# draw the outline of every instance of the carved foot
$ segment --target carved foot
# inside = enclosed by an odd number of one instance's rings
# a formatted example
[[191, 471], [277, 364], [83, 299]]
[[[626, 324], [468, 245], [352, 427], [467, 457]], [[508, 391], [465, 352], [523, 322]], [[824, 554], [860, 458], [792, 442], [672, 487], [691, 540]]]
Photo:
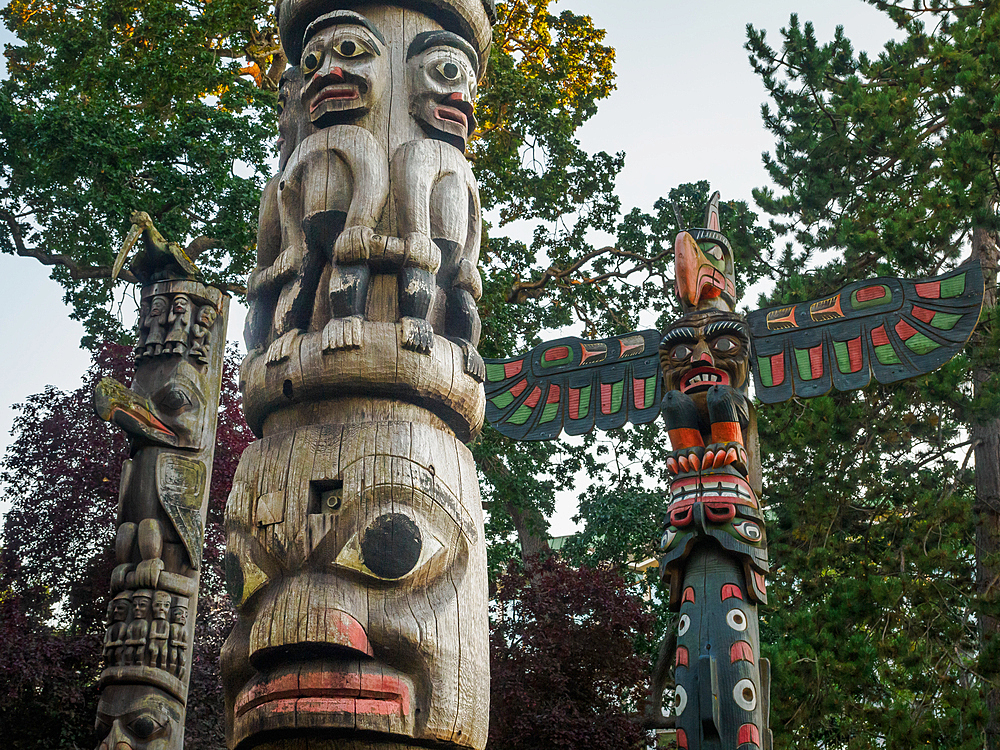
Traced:
[[344, 318], [335, 318], [330, 320], [325, 327], [322, 334], [322, 351], [327, 352], [345, 349], [360, 348], [362, 344], [362, 326], [363, 318], [359, 316], [351, 316]]
[[158, 558], [148, 560], [144, 560], [136, 566], [135, 573], [135, 586], [140, 588], [157, 589], [160, 575], [164, 568], [164, 564], [162, 560]]
[[335, 242], [333, 250], [333, 261], [339, 265], [358, 263], [370, 259], [372, 245], [377, 245], [376, 236], [373, 230], [366, 226], [352, 226], [344, 229]]
[[403, 348], [425, 354], [429, 354], [433, 343], [433, 329], [429, 322], [422, 319], [404, 316], [401, 320], [402, 336], [402, 344]]
[[436, 274], [441, 265], [441, 251], [437, 244], [427, 235], [419, 232], [413, 232], [405, 237], [406, 265], [413, 267], [427, 270]]
[[741, 443], [733, 441], [731, 442], [713, 443], [705, 447], [702, 459], [702, 470], [705, 471], [713, 468], [717, 469], [726, 466], [731, 466], [746, 475], [747, 471], [747, 452]]
[[462, 342], [461, 344], [464, 356], [464, 366], [465, 372], [478, 382], [482, 383], [485, 379], [485, 363], [478, 351], [468, 342]]
[[128, 588], [129, 576], [135, 570], [135, 565], [126, 563], [116, 566], [113, 571], [111, 577], [111, 589], [112, 593], [117, 593]]
[[279, 364], [291, 358], [296, 340], [299, 335], [299, 330], [293, 330], [284, 334], [272, 343], [265, 354], [267, 366], [271, 366]]

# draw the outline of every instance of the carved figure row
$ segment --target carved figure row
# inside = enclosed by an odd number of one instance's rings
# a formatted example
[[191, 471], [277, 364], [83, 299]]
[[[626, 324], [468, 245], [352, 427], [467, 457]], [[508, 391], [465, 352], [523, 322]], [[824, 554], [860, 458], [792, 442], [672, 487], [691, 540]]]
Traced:
[[163, 669], [179, 679], [184, 679], [188, 663], [189, 640], [187, 630], [188, 597], [172, 596], [170, 592], [159, 590], [140, 589], [133, 591], [122, 591], [109, 603], [108, 620], [104, 641], [104, 660], [106, 668], [136, 666]]
[[[346, 9], [322, 15], [306, 27], [301, 68], [291, 68], [283, 75], [279, 97], [279, 175], [269, 183], [262, 198], [258, 243], [258, 267], [247, 284], [252, 309], [246, 332], [249, 349], [268, 346], [268, 361], [279, 362], [289, 357], [289, 342], [301, 331], [325, 326], [323, 342], [325, 351], [360, 347], [371, 273], [396, 273], [399, 312], [404, 348], [429, 354], [435, 333], [430, 319], [440, 287], [444, 296], [444, 334], [463, 347], [466, 371], [482, 381], [484, 367], [475, 349], [481, 332], [476, 303], [483, 290], [478, 270], [481, 222], [477, 183], [463, 154], [476, 123], [473, 108], [479, 56], [469, 43], [457, 34], [442, 30], [419, 33], [408, 43], [406, 77], [410, 114], [428, 137], [403, 143], [390, 157], [369, 130], [351, 123], [369, 111], [385, 90], [389, 63], [383, 35], [367, 17]], [[390, 196], [390, 184], [397, 237], [375, 232]], [[326, 289], [319, 287], [328, 267]], [[320, 309], [330, 318], [315, 320]]]
[[210, 330], [219, 313], [213, 305], [197, 306], [190, 296], [185, 294], [171, 295], [158, 295], [142, 300], [139, 312], [140, 336], [135, 351], [137, 362], [151, 357], [188, 355], [201, 364], [207, 364], [209, 358]]

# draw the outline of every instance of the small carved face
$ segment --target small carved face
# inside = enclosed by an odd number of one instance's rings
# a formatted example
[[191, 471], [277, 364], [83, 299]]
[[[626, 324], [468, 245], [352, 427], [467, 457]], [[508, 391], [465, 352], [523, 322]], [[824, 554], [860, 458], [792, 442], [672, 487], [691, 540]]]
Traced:
[[343, 11], [329, 14], [330, 23], [315, 30], [306, 42], [302, 57], [301, 69], [304, 81], [302, 104], [311, 121], [319, 127], [350, 121], [367, 113], [384, 94], [387, 78], [388, 55], [384, 54], [385, 44], [367, 20], [357, 14]]
[[183, 294], [179, 294], [174, 297], [172, 305], [172, 313], [178, 317], [188, 314], [192, 308], [192, 303], [189, 297]]
[[144, 619], [148, 617], [152, 598], [147, 595], [138, 593], [133, 597], [134, 619], [139, 620]]
[[745, 322], [734, 314], [711, 310], [687, 314], [669, 328], [660, 343], [660, 360], [665, 382], [665, 391], [677, 390], [690, 395], [703, 394], [714, 385], [725, 384], [745, 393], [748, 384], [750, 343]]
[[157, 591], [153, 604], [153, 615], [154, 619], [162, 620], [166, 620], [170, 609], [171, 597], [169, 593]]
[[166, 296], [156, 296], [150, 301], [148, 316], [145, 324], [150, 325], [158, 321], [162, 321], [169, 307], [169, 302]]
[[186, 625], [187, 613], [187, 606], [177, 605], [171, 610], [171, 622], [181, 625]]
[[154, 687], [137, 685], [108, 685], [102, 692], [97, 713], [96, 731], [100, 741], [97, 750], [170, 750], [172, 736], [179, 728], [181, 709], [179, 703]]
[[[408, 61], [408, 79], [410, 90], [410, 112], [427, 132], [430, 137], [449, 142], [464, 152], [468, 139], [476, 128], [473, 103], [477, 95], [476, 71], [470, 55], [471, 49], [459, 36], [445, 32], [432, 32], [435, 44], [413, 55]], [[420, 48], [411, 44], [411, 50]]]
[[112, 619], [116, 622], [122, 622], [126, 620], [129, 612], [129, 603], [127, 599], [115, 599], [113, 605]]
[[211, 306], [207, 305], [200, 308], [198, 312], [197, 319], [199, 324], [206, 328], [210, 328], [214, 323], [217, 316], [217, 311]]

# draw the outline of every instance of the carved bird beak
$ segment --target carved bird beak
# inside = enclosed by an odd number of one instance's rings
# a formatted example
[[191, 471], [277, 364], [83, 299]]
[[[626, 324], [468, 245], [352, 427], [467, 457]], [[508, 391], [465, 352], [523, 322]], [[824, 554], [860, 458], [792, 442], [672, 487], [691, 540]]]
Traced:
[[178, 436], [157, 417], [153, 406], [149, 400], [140, 396], [111, 378], [103, 378], [95, 388], [94, 399], [95, 412], [101, 419], [114, 423], [134, 438], [169, 447], [176, 447], [179, 442]]
[[111, 276], [112, 280], [116, 280], [120, 273], [129, 254], [141, 235], [145, 227], [139, 223], [133, 222], [124, 242], [114, 262]]

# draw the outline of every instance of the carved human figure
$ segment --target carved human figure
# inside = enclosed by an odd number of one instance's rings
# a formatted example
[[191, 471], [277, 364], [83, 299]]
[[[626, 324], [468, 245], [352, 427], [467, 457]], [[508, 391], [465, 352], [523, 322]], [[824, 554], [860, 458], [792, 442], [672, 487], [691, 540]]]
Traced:
[[218, 314], [214, 306], [205, 304], [197, 309], [191, 331], [192, 337], [192, 343], [190, 353], [191, 357], [202, 364], [207, 364], [209, 360], [209, 348], [211, 344], [211, 328], [215, 321]]
[[136, 344], [134, 348], [134, 356], [137, 362], [144, 358], [146, 342], [149, 334], [150, 323], [149, 318], [151, 303], [150, 299], [145, 298], [141, 300], [138, 312], [137, 319], [139, 329]]
[[427, 353], [433, 341], [433, 331], [427, 319], [439, 284], [447, 295], [444, 333], [462, 346], [466, 371], [482, 382], [486, 370], [476, 349], [481, 329], [476, 303], [482, 293], [482, 283], [477, 267], [481, 237], [481, 217], [477, 183], [463, 154], [468, 139], [476, 125], [472, 103], [477, 95], [476, 72], [479, 58], [471, 45], [458, 35], [444, 30], [418, 33], [407, 48], [407, 79], [409, 90], [409, 111], [430, 138], [406, 142], [394, 153], [391, 174], [400, 236], [405, 243], [407, 260], [399, 276], [399, 305], [402, 318], [404, 347]]
[[97, 713], [96, 732], [99, 739], [96, 750], [170, 750], [180, 745], [171, 742], [183, 733], [182, 717], [183, 708], [178, 700], [151, 686], [133, 685], [108, 685], [102, 691]]
[[167, 667], [168, 671], [179, 679], [183, 679], [187, 663], [188, 636], [187, 631], [187, 616], [188, 600], [184, 597], [175, 597], [170, 613], [170, 637]]
[[142, 666], [146, 664], [145, 656], [147, 640], [149, 632], [149, 615], [153, 592], [147, 589], [139, 589], [134, 592], [132, 600], [133, 606], [133, 618], [127, 627], [123, 661], [125, 666]]
[[190, 297], [184, 294], [177, 294], [172, 299], [168, 319], [169, 331], [166, 335], [164, 349], [168, 354], [182, 355], [187, 351], [189, 331], [191, 323], [193, 305]]
[[111, 621], [106, 631], [104, 647], [104, 660], [106, 666], [122, 665], [124, 657], [123, 653], [124, 641], [127, 628], [127, 621], [130, 610], [130, 602], [131, 596], [130, 592], [124, 591], [118, 593], [110, 603], [111, 611]]
[[145, 341], [145, 356], [159, 356], [162, 351], [166, 335], [167, 317], [170, 305], [167, 297], [159, 294], [150, 300], [148, 314], [145, 319], [144, 325], [148, 332]]
[[172, 595], [165, 591], [155, 591], [152, 607], [152, 621], [149, 629], [147, 650], [149, 666], [166, 669], [168, 657], [168, 642], [170, 634], [170, 624], [168, 620]]

